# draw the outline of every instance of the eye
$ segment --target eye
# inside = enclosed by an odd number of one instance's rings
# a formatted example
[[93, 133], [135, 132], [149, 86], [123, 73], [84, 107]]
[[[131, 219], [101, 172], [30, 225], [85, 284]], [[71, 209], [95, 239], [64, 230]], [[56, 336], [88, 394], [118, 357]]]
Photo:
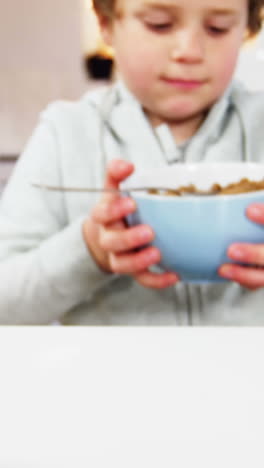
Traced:
[[164, 32], [168, 30], [172, 27], [172, 23], [166, 22], [168, 23], [152, 23], [146, 22], [145, 24], [147, 28], [155, 32]]
[[214, 26], [210, 26], [209, 25], [208, 30], [212, 35], [218, 36], [223, 35], [228, 33], [230, 31], [226, 28], [221, 28]]

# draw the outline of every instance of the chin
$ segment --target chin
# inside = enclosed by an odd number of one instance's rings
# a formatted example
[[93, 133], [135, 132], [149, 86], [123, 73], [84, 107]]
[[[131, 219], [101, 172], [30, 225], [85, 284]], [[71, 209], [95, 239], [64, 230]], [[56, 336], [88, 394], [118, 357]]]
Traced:
[[185, 109], [172, 108], [162, 112], [161, 116], [165, 119], [167, 120], [174, 121], [174, 122], [188, 120], [200, 114], [202, 111], [195, 109], [191, 108]]
[[187, 99], [179, 101], [179, 100], [172, 102], [168, 103], [161, 108], [160, 109], [163, 116], [173, 120], [186, 120], [204, 113], [211, 105], [207, 103], [198, 103], [200, 102], [194, 103], [193, 99]]

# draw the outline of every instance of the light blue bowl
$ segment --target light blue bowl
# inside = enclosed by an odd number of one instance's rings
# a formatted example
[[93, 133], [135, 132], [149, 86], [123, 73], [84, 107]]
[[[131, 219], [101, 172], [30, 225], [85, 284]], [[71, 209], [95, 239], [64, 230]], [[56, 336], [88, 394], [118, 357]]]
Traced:
[[[180, 275], [182, 281], [195, 283], [225, 281], [216, 273], [221, 264], [232, 261], [225, 255], [230, 244], [239, 242], [264, 243], [264, 226], [254, 223], [247, 218], [245, 213], [248, 206], [256, 202], [264, 202], [264, 191], [259, 191], [236, 195], [206, 196], [199, 197], [195, 196], [182, 197], [159, 195], [152, 195], [145, 192], [130, 192], [137, 204], [137, 212], [129, 218], [129, 223], [133, 225], [142, 223], [150, 225], [155, 233], [155, 238], [152, 244], [160, 249], [162, 256], [162, 261], [160, 266], [166, 270], [175, 271]], [[194, 183], [198, 189], [208, 189], [215, 181], [225, 186], [229, 183], [239, 181], [242, 177], [247, 177], [251, 180], [262, 180], [264, 175], [264, 164], [244, 163], [208, 164], [179, 164], [146, 172], [136, 172], [121, 186], [129, 191], [129, 187], [148, 186], [166, 186], [173, 188]]]

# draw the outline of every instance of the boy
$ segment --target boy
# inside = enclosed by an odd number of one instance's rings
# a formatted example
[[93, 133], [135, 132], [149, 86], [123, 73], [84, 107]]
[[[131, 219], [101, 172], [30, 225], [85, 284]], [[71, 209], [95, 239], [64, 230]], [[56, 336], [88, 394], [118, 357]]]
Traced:
[[[239, 325], [264, 325], [264, 245], [232, 245], [228, 252], [231, 259], [242, 261], [250, 266], [222, 265], [218, 273], [231, 281], [226, 283], [196, 286], [182, 284], [174, 272], [154, 273], [151, 268], [160, 261], [160, 252], [153, 247], [136, 250], [151, 241], [155, 235], [148, 226], [126, 228], [122, 218], [135, 210], [134, 201], [107, 194], [98, 199], [87, 194], [40, 191], [31, 186], [30, 182], [67, 186], [101, 186], [105, 177], [105, 187], [115, 187], [138, 167], [150, 167], [176, 163], [180, 161], [262, 160], [264, 153], [263, 131], [264, 97], [262, 93], [251, 95], [240, 86], [231, 83], [240, 47], [247, 35], [252, 36], [260, 30], [263, 0], [124, 0], [93, 0], [105, 40], [114, 47], [116, 60], [122, 80], [109, 89], [88, 94], [78, 103], [55, 103], [45, 112], [16, 168], [2, 199], [0, 227], [0, 323], [47, 323], [57, 320], [67, 324]], [[248, 215], [252, 221], [264, 224], [264, 205], [249, 206]]]

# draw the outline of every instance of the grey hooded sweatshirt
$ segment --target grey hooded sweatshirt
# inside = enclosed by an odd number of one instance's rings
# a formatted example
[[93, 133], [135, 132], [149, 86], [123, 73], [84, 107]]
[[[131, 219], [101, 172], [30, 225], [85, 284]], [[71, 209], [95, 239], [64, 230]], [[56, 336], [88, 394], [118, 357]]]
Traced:
[[50, 192], [34, 188], [31, 183], [71, 186], [102, 186], [107, 162], [114, 158], [122, 158], [132, 161], [137, 167], [144, 169], [182, 162], [264, 161], [264, 93], [250, 93], [239, 84], [233, 84], [211, 110], [197, 133], [185, 144], [177, 145], [167, 125], [152, 128], [136, 99], [131, 95], [121, 81], [108, 88], [101, 88], [86, 94], [79, 102], [57, 102], [52, 104], [41, 114], [39, 123], [18, 162], [1, 200], [0, 217], [0, 324], [46, 324], [58, 321], [65, 324], [92, 325], [264, 325], [264, 290], [250, 291], [233, 282], [196, 285], [179, 284], [164, 290], [155, 290], [144, 288], [128, 276], [105, 273], [96, 265], [85, 244], [82, 235], [82, 224], [97, 200], [97, 196], [85, 193]]

